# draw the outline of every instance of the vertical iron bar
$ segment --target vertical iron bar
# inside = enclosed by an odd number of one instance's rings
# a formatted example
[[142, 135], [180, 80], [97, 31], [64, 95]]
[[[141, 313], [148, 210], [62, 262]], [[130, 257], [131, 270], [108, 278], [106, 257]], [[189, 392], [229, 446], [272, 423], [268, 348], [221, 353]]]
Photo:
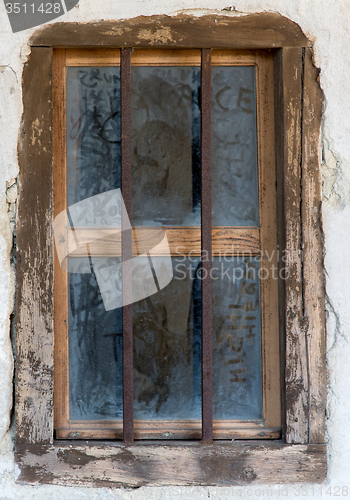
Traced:
[[212, 288], [211, 278], [212, 258], [212, 229], [211, 206], [211, 49], [202, 49], [201, 58], [201, 279], [202, 323], [202, 438], [203, 442], [211, 442], [213, 439], [213, 400], [212, 377]]
[[121, 101], [121, 190], [126, 212], [122, 209], [122, 290], [123, 298], [122, 319], [123, 341], [123, 439], [125, 443], [132, 443], [134, 439], [133, 412], [133, 335], [131, 294], [132, 286], [132, 231], [129, 224], [129, 218], [131, 219], [132, 188], [131, 179], [131, 48], [122, 48], [120, 61]]

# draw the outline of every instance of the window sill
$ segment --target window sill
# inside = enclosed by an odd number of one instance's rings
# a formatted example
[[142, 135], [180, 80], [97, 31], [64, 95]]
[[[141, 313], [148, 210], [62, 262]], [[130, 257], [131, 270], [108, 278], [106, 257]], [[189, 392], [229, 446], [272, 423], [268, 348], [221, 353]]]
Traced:
[[256, 441], [245, 442], [239, 441], [217, 441], [210, 445], [197, 442], [155, 442], [149, 441], [132, 445], [96, 442], [84, 444], [72, 441], [56, 443], [52, 445], [16, 445], [16, 461], [20, 470], [17, 483], [37, 484], [80, 485], [100, 487], [127, 487], [135, 488], [143, 486], [187, 486], [213, 485], [220, 486], [240, 486], [255, 482], [260, 484], [321, 483], [326, 478], [327, 466], [326, 445], [290, 445], [277, 441], [260, 442]]

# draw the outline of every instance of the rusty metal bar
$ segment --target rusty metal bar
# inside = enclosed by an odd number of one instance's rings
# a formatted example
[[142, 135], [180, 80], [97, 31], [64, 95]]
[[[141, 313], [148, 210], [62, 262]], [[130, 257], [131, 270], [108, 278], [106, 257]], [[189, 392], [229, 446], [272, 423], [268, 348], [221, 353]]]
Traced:
[[202, 330], [202, 442], [211, 442], [213, 439], [213, 400], [212, 377], [212, 287], [211, 279], [212, 253], [211, 180], [211, 49], [202, 49], [201, 58], [201, 253], [201, 278]]
[[131, 218], [132, 188], [131, 173], [131, 48], [121, 48], [120, 77], [121, 86], [120, 90], [121, 100], [121, 187], [122, 195], [126, 210], [124, 210], [122, 205], [122, 289], [123, 299], [122, 318], [123, 340], [123, 439], [125, 443], [132, 443], [134, 439], [133, 412], [133, 336], [132, 313], [132, 229], [130, 228], [129, 217]]

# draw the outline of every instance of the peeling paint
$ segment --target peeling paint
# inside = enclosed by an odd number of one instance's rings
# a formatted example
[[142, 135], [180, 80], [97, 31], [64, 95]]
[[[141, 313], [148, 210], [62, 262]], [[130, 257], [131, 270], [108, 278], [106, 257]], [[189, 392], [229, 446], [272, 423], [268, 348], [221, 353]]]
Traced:
[[142, 29], [139, 33], [138, 38], [142, 40], [146, 40], [150, 42], [152, 44], [164, 44], [173, 40], [172, 38], [171, 29], [168, 27], [165, 27], [153, 30]]
[[41, 142], [40, 137], [42, 134], [43, 130], [44, 129], [40, 128], [40, 122], [38, 118], [36, 118], [36, 119], [32, 124], [32, 146], [34, 146], [38, 140], [39, 147], [40, 145], [41, 147]]
[[120, 36], [127, 32], [131, 31], [131, 29], [126, 27], [124, 28], [112, 27], [112, 29], [105, 32], [106, 35], [112, 35], [114, 34]]

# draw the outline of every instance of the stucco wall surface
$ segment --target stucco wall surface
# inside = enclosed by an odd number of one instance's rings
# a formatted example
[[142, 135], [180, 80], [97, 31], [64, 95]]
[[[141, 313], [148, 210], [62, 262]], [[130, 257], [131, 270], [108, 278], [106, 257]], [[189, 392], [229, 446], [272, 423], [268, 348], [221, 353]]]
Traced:
[[230, 15], [241, 13], [269, 11], [278, 12], [298, 23], [314, 45], [316, 65], [321, 69], [320, 80], [325, 96], [325, 106], [322, 136], [323, 208], [325, 247], [325, 267], [327, 283], [327, 308], [328, 372], [329, 378], [327, 427], [329, 448], [329, 477], [323, 486], [286, 487], [282, 485], [267, 487], [254, 486], [226, 488], [143, 488], [133, 491], [106, 489], [70, 488], [48, 486], [36, 487], [15, 484], [16, 473], [13, 455], [13, 430], [10, 426], [12, 399], [13, 358], [10, 332], [11, 318], [14, 301], [14, 275], [11, 258], [17, 191], [15, 180], [18, 173], [17, 156], [17, 139], [21, 124], [22, 103], [21, 98], [21, 78], [23, 66], [29, 51], [27, 41], [35, 29], [13, 34], [6, 15], [4, 4], [0, 3], [0, 244], [0, 499], [113, 499], [155, 499], [180, 498], [187, 499], [226, 498], [297, 497], [328, 498], [335, 496], [348, 497], [350, 486], [350, 362], [350, 253], [348, 249], [350, 242], [350, 93], [349, 89], [350, 61], [347, 52], [350, 42], [350, 31], [349, 27], [350, 5], [347, 0], [339, 0], [333, 4], [326, 0], [237, 0], [231, 12], [221, 10], [229, 7], [228, 0], [168, 0], [164, 3], [157, 0], [80, 0], [79, 5], [59, 20], [84, 22], [105, 19], [123, 19], [141, 15], [172, 14], [185, 10], [199, 16], [209, 12]]

